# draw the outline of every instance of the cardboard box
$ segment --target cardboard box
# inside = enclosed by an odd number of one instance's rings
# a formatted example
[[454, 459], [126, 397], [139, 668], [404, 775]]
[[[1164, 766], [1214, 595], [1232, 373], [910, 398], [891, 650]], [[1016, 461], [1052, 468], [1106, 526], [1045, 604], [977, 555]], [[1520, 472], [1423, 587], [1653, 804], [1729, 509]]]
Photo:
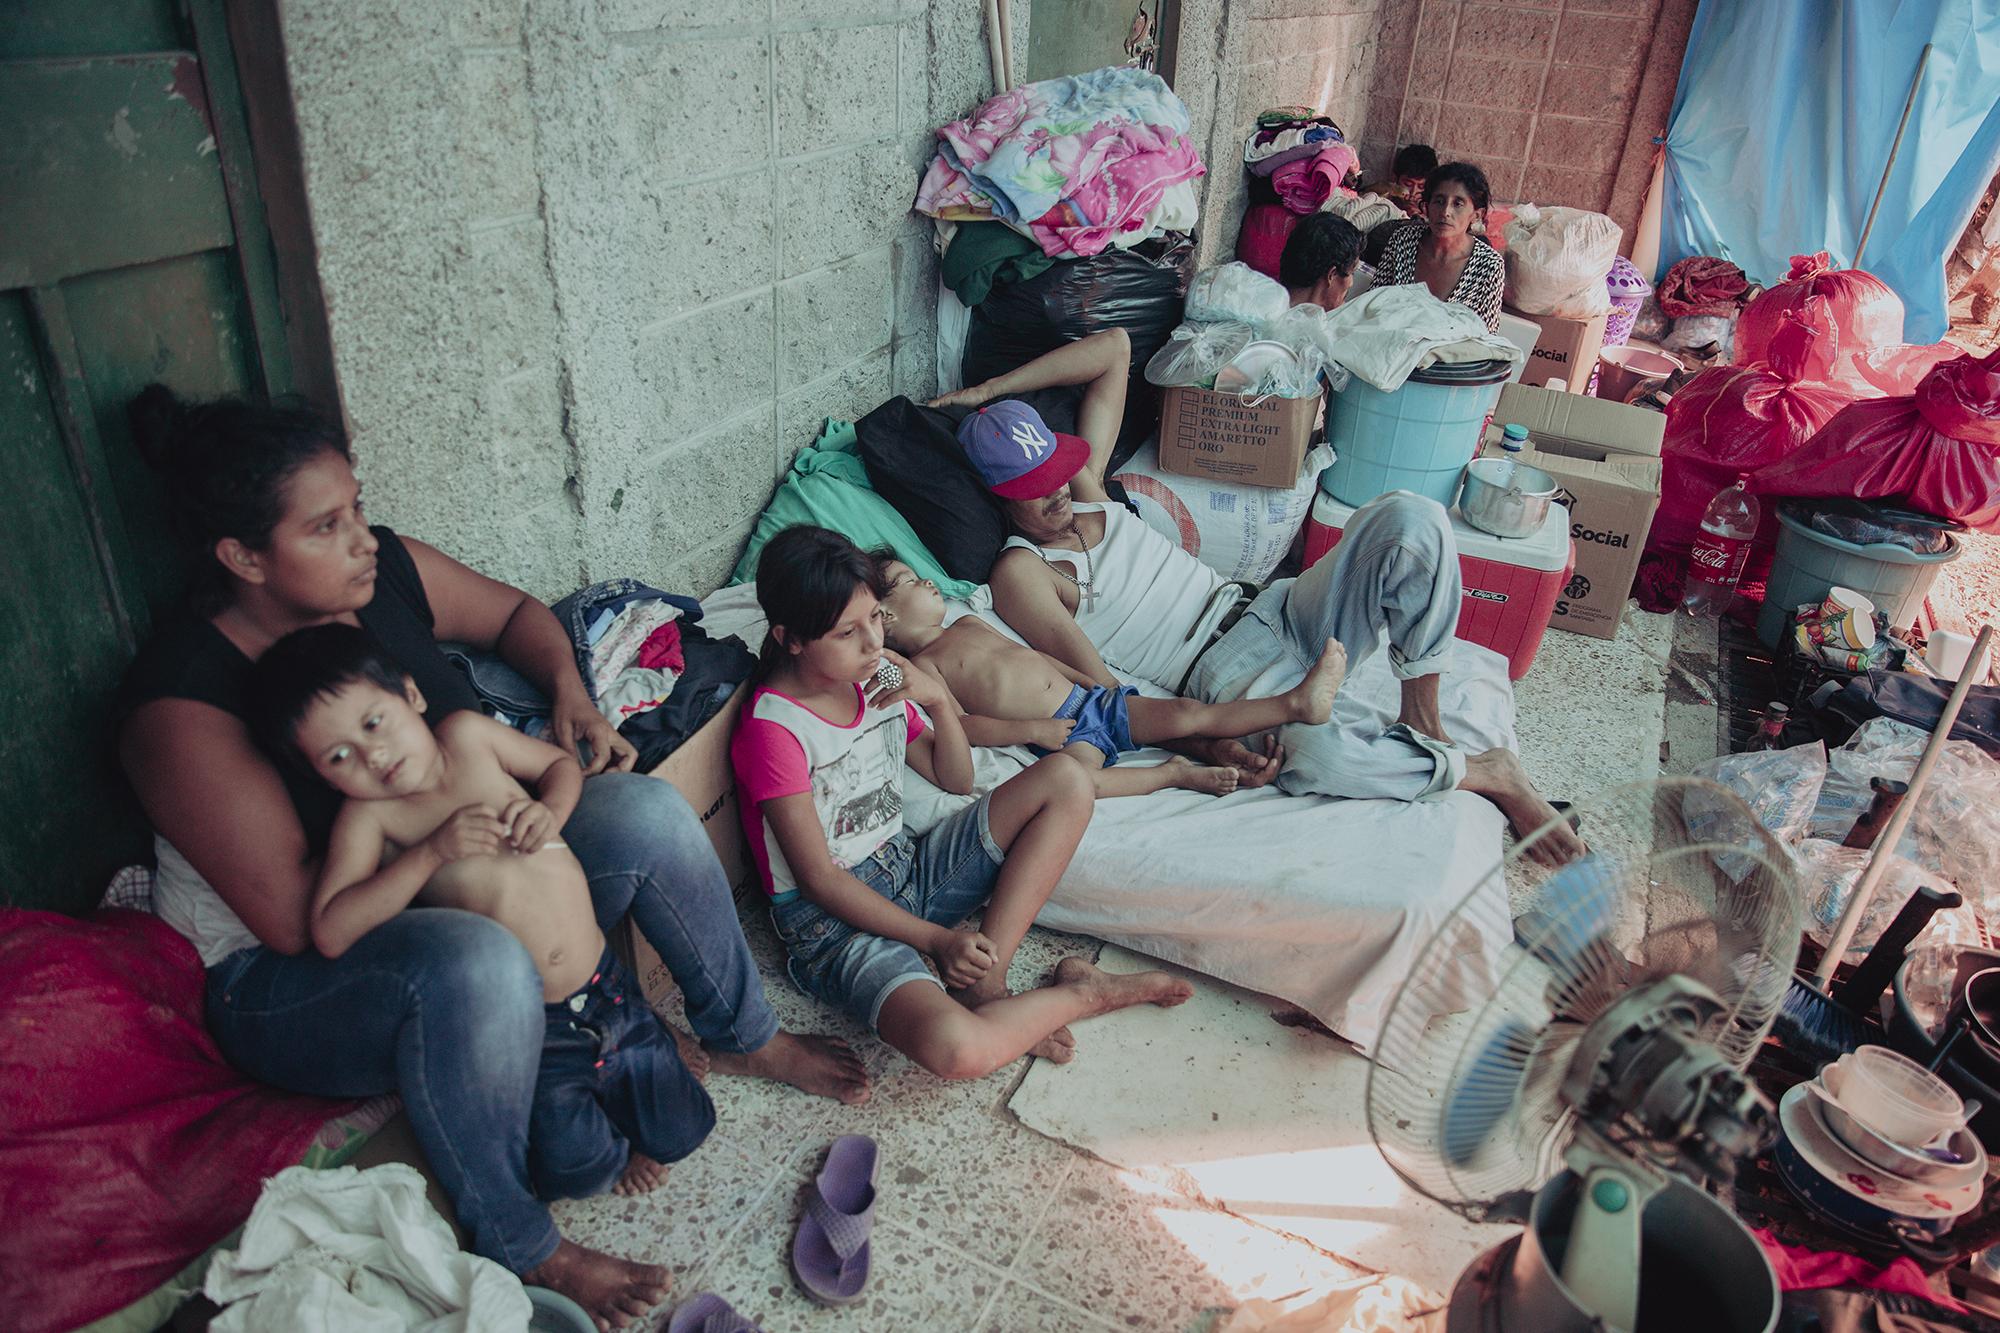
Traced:
[[1158, 443], [1159, 468], [1169, 473], [1258, 486], [1288, 489], [1295, 486], [1322, 407], [1322, 394], [1306, 399], [1267, 398], [1253, 407], [1235, 395], [1194, 388], [1170, 388], [1164, 391]]
[[1520, 385], [1504, 386], [1489, 427], [1488, 444], [1496, 444], [1504, 425], [1516, 422], [1529, 430], [1531, 445], [1523, 460], [1552, 474], [1564, 489], [1557, 499], [1569, 507], [1576, 566], [1551, 619], [1553, 627], [1606, 639], [1615, 637], [1659, 500], [1664, 415], [1586, 396]]
[[1548, 315], [1535, 315], [1505, 307], [1508, 313], [1537, 325], [1540, 333], [1519, 381], [1523, 384], [1541, 386], [1553, 379], [1564, 379], [1571, 393], [1584, 394], [1597, 363], [1608, 314], [1580, 320]]
[[[674, 785], [700, 819], [725, 874], [739, 899], [747, 888], [756, 890], [741, 822], [729, 752], [731, 736], [749, 689], [741, 687], [723, 708], [647, 775]], [[630, 963], [650, 1004], [658, 1009], [678, 988], [654, 949], [632, 929], [628, 918], [618, 933], [626, 938], [613, 942]]]

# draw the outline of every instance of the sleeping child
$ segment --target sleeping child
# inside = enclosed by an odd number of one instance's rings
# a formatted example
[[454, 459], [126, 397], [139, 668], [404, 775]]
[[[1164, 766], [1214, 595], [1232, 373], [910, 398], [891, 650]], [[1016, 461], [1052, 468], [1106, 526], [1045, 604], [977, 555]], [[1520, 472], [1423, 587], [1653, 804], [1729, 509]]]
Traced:
[[1293, 723], [1319, 724], [1328, 720], [1347, 665], [1344, 648], [1331, 639], [1301, 683], [1280, 696], [1212, 704], [1184, 698], [1141, 698], [1134, 687], [1106, 688], [1045, 653], [1015, 643], [970, 614], [945, 627], [944, 601], [936, 587], [893, 556], [877, 552], [886, 591], [883, 600], [886, 642], [949, 687], [950, 696], [965, 713], [960, 722], [970, 743], [983, 746], [1028, 745], [1040, 752], [1066, 752], [1091, 771], [1098, 797], [1142, 795], [1173, 786], [1222, 795], [1234, 790], [1239, 776], [1235, 767], [1199, 765], [1181, 755], [1163, 764], [1113, 770], [1122, 752], [1182, 738], [1235, 738]]
[[492, 918], [525, 944], [540, 974], [547, 1028], [529, 1127], [528, 1160], [536, 1191], [546, 1198], [641, 1192], [665, 1180], [664, 1164], [684, 1157], [702, 1142], [715, 1122], [712, 1103], [597, 925], [583, 868], [559, 835], [582, 789], [576, 758], [471, 711], [454, 711], [429, 727], [415, 682], [387, 662], [364, 629], [335, 622], [294, 632], [273, 645], [256, 663], [252, 683], [253, 714], [260, 737], [279, 759], [301, 766], [344, 794], [310, 907], [310, 936], [321, 955], [336, 959], [364, 935], [411, 905], [458, 908]]

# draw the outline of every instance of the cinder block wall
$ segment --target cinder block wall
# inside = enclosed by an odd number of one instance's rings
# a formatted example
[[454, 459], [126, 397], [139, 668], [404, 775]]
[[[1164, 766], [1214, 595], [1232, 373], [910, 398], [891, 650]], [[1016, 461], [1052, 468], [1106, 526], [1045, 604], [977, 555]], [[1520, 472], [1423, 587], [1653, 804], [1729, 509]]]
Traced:
[[1380, 46], [1369, 76], [1369, 116], [1363, 154], [1364, 167], [1385, 176], [1396, 145], [1428, 141], [1444, 159], [1472, 160], [1486, 172], [1496, 199], [1561, 205], [1607, 212], [1625, 228], [1628, 245], [1652, 171], [1653, 136], [1664, 132], [1697, 0], [1510, 0], [1503, 4], [1467, 0], [1381, 0]]
[[[934, 389], [935, 265], [928, 222], [907, 214], [938, 123], [964, 115], [993, 90], [978, 4], [936, 0], [282, 0], [283, 27], [335, 357], [372, 511], [382, 520], [545, 597], [617, 573], [703, 593], [722, 582], [775, 482], [827, 415], [858, 415], [893, 393]], [[1025, 52], [1028, 3], [1015, 0], [1015, 50]]]

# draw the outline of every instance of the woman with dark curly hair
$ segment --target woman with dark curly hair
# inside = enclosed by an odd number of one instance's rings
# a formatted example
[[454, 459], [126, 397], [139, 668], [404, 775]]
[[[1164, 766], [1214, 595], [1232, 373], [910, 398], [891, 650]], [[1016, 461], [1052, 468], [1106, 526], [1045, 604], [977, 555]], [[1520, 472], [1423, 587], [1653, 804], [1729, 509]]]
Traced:
[[1470, 163], [1452, 162], [1435, 167], [1424, 180], [1424, 219], [1397, 225], [1382, 252], [1376, 286], [1422, 283], [1439, 299], [1466, 305], [1481, 317], [1489, 331], [1497, 331], [1504, 280], [1504, 265], [1498, 251], [1470, 231], [1475, 221], [1483, 221], [1491, 196], [1484, 173]]

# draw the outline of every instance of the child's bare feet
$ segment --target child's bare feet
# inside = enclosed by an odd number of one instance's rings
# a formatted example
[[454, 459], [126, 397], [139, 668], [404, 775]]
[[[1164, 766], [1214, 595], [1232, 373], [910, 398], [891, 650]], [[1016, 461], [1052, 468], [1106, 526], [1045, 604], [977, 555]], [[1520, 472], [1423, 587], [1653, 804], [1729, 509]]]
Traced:
[[1154, 971], [1130, 974], [1106, 973], [1082, 957], [1072, 956], [1061, 960], [1054, 970], [1054, 984], [1082, 989], [1090, 1005], [1087, 1016], [1094, 1016], [1142, 1003], [1171, 1007], [1187, 1001], [1194, 994], [1191, 984], [1166, 972]]
[[628, 1197], [647, 1193], [667, 1183], [670, 1172], [669, 1167], [633, 1149], [629, 1153], [628, 1164], [612, 1191], [616, 1195]]
[[1028, 1050], [1028, 1054], [1058, 1064], [1067, 1064], [1076, 1057], [1076, 1038], [1066, 1025], [1057, 1029]]
[[1337, 640], [1328, 639], [1322, 653], [1301, 683], [1288, 692], [1287, 698], [1297, 722], [1315, 724], [1325, 723], [1330, 719], [1338, 690], [1344, 680], [1347, 664], [1345, 648]]
[[1167, 762], [1170, 786], [1220, 796], [1234, 792], [1240, 784], [1242, 775], [1235, 767], [1202, 765], [1184, 756], [1177, 756]]
[[761, 1048], [749, 1053], [710, 1051], [711, 1067], [718, 1073], [775, 1079], [814, 1095], [829, 1097], [851, 1106], [866, 1102], [870, 1095], [870, 1079], [860, 1059], [842, 1039], [816, 1035], [803, 1035], [781, 1030]]
[[523, 1283], [546, 1287], [573, 1299], [589, 1313], [600, 1329], [624, 1328], [665, 1301], [673, 1283], [670, 1272], [662, 1266], [638, 1263], [585, 1248], [562, 1238], [555, 1252], [541, 1264], [521, 1275]]
[[705, 1081], [711, 1066], [710, 1055], [695, 1036], [676, 1024], [666, 1021], [665, 1026], [673, 1038], [679, 1055], [685, 1067], [699, 1081]]

